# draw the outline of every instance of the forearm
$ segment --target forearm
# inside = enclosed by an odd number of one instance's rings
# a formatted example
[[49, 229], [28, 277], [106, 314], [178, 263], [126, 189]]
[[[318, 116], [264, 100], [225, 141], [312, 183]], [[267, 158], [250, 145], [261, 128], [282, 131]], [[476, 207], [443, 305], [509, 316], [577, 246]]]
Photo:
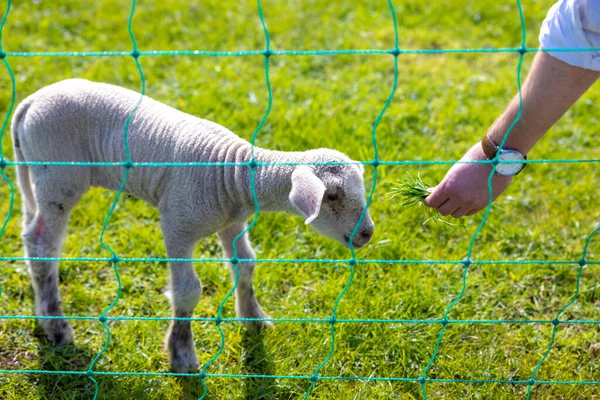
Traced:
[[[537, 142], [600, 76], [600, 52], [592, 48], [600, 48], [600, 11], [597, 7], [598, 0], [561, 0], [550, 9], [540, 32], [540, 46], [551, 53], [540, 52], [535, 57], [531, 71], [522, 88], [522, 111], [519, 116], [520, 98], [516, 96], [501, 116], [495, 121], [486, 134], [497, 145], [503, 143], [504, 149], [514, 149], [526, 155]], [[487, 151], [478, 142], [460, 160], [466, 162], [453, 165], [444, 178], [424, 201], [427, 206], [435, 208], [443, 215], [451, 215], [457, 218], [471, 215], [485, 208], [503, 192], [513, 179], [509, 169], [507, 176], [490, 175], [492, 167], [488, 165], [465, 163], [469, 161], [485, 160], [497, 153], [494, 145], [486, 139], [483, 143]], [[574, 52], [559, 52], [566, 48], [583, 50]], [[492, 200], [488, 192], [491, 177]]]
[[[538, 53], [535, 57], [531, 71], [522, 88], [523, 106], [521, 117], [511, 131], [503, 147], [519, 150], [522, 154], [527, 154], [539, 140], [569, 108], [600, 76], [600, 72], [572, 66], [545, 53]], [[511, 102], [506, 110], [494, 123], [488, 131], [488, 135], [497, 145], [501, 143], [510, 126], [517, 117], [519, 109], [519, 96], [517, 95]]]

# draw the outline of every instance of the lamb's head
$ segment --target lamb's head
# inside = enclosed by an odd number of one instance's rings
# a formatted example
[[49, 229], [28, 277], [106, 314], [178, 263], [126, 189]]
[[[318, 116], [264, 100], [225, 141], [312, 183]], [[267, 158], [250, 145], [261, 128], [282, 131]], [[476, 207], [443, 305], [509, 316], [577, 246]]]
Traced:
[[[374, 224], [368, 212], [365, 212], [366, 200], [363, 177], [364, 169], [361, 164], [338, 164], [353, 162], [347, 156], [334, 150], [326, 149], [319, 149], [306, 152], [310, 162], [332, 162], [337, 164], [332, 165], [302, 165], [296, 166], [292, 174], [292, 188], [289, 194], [289, 200], [294, 208], [306, 219], [305, 223], [310, 225], [319, 232], [343, 244], [348, 247], [352, 234], [356, 231], [352, 239], [353, 248], [359, 248], [368, 243], [374, 233]], [[356, 228], [360, 221], [360, 227]]]

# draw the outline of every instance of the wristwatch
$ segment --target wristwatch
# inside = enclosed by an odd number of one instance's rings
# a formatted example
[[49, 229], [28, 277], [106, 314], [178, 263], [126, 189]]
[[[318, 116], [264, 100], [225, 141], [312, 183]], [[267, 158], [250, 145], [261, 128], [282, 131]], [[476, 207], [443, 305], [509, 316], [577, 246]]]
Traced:
[[[499, 146], [492, 140], [486, 134], [481, 141], [482, 149], [489, 160], [494, 159], [497, 155], [500, 162], [496, 165], [496, 174], [500, 176], [514, 176], [520, 173], [527, 164], [523, 162], [528, 158], [520, 152], [513, 149], [504, 149], [499, 150]], [[500, 161], [514, 161], [510, 163], [503, 163]], [[520, 163], [516, 161], [522, 161]]]

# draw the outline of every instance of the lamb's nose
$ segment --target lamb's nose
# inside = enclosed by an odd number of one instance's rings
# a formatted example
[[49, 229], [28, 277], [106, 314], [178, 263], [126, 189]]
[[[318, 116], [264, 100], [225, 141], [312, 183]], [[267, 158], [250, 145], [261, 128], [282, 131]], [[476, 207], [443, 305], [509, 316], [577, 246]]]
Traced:
[[361, 231], [361, 237], [368, 241], [369, 240], [370, 240], [373, 235], [373, 230], [371, 229], [367, 230], [365, 230]]
[[363, 245], [369, 242], [373, 235], [374, 231], [374, 229], [372, 228], [368, 228], [361, 230], [359, 233], [360, 237], [359, 239], [361, 244]]

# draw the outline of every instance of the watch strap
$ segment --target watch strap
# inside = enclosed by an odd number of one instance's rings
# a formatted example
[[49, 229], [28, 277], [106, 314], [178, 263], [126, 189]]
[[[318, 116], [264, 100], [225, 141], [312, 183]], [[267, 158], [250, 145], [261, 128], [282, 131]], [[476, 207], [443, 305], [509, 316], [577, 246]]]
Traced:
[[499, 146], [493, 141], [489, 138], [487, 134], [482, 138], [481, 145], [484, 152], [487, 158], [491, 160], [492, 159], [497, 156], [498, 148]]

